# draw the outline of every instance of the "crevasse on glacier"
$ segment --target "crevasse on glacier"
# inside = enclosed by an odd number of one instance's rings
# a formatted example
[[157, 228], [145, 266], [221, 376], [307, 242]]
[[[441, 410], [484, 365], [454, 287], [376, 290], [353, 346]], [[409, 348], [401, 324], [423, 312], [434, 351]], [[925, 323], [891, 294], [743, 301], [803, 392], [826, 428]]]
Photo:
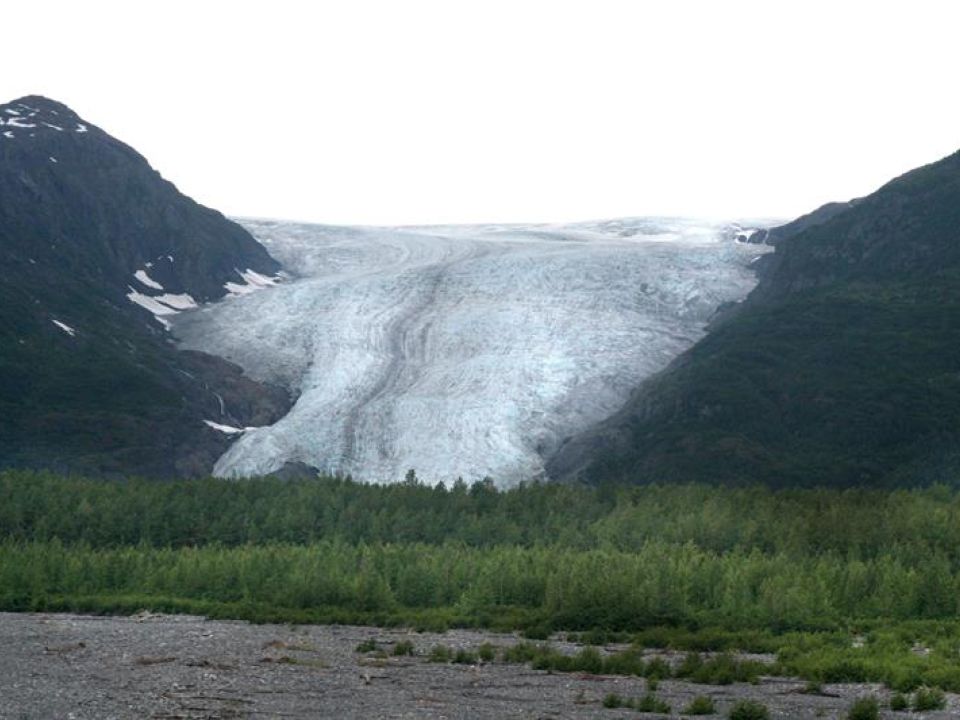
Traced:
[[544, 458], [567, 436], [615, 412], [640, 380], [659, 370], [702, 335], [705, 323], [721, 302], [742, 299], [756, 282], [748, 266], [762, 249], [736, 241], [737, 226], [676, 219], [633, 219], [568, 225], [501, 225], [385, 228], [325, 226], [254, 220], [242, 221], [295, 278], [272, 289], [231, 299], [178, 318], [173, 330], [185, 346], [230, 358], [257, 379], [283, 383], [299, 396], [292, 410], [274, 425], [245, 432], [216, 464], [218, 476], [245, 476], [270, 472], [293, 460], [368, 481], [394, 482], [412, 468], [426, 481], [493, 477], [500, 486], [542, 476]]

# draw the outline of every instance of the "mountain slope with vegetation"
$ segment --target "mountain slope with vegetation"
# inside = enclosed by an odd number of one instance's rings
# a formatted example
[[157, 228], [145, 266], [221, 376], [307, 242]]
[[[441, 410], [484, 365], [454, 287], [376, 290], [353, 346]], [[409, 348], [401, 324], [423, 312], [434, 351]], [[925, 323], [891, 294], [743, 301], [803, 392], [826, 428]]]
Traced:
[[869, 196], [844, 206], [831, 206], [812, 223], [798, 222], [777, 234], [777, 251], [768, 257], [757, 289], [704, 339], [662, 373], [643, 384], [617, 416], [565, 444], [549, 464], [552, 477], [594, 482], [624, 481], [634, 483], [697, 481], [737, 484], [763, 482], [770, 485], [881, 486], [955, 482], [960, 464], [960, 157], [960, 152], [897, 178]]
[[203, 301], [221, 298], [232, 286], [244, 291], [249, 279], [275, 274], [280, 267], [246, 231], [217, 212], [194, 203], [152, 169], [142, 156], [57, 102], [31, 95], [0, 107], [0, 466], [28, 466], [100, 474], [131, 473], [162, 477], [208, 472], [230, 440], [203, 423], [204, 419], [238, 426], [269, 423], [282, 413], [288, 401], [284, 392], [252, 383], [236, 366], [211, 356], [176, 351], [164, 326], [164, 316]]

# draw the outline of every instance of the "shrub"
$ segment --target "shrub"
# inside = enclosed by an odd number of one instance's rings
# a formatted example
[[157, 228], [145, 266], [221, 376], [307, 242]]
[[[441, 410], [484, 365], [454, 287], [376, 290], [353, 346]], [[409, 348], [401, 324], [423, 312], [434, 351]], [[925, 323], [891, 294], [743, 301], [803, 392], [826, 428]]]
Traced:
[[576, 670], [594, 674], [599, 674], [603, 672], [604, 666], [604, 659], [596, 648], [588, 646], [582, 649], [573, 659], [572, 665]]
[[362, 653], [366, 653], [376, 651], [378, 647], [376, 640], [372, 638], [368, 638], [360, 643], [356, 647], [356, 652]]
[[453, 654], [449, 647], [442, 645], [435, 645], [432, 649], [428, 658], [428, 662], [439, 663], [447, 663], [451, 661]]
[[486, 642], [479, 646], [478, 653], [479, 658], [485, 662], [490, 662], [494, 660], [496, 656], [496, 647], [490, 643]]
[[616, 653], [606, 656], [603, 660], [603, 673], [608, 674], [628, 675], [641, 676], [645, 674], [646, 666], [642, 657], [642, 652], [636, 649], [629, 649], [622, 652]]
[[878, 720], [879, 716], [879, 701], [874, 697], [862, 697], [855, 701], [848, 712], [847, 717], [848, 720]]
[[764, 663], [750, 660], [739, 660], [729, 653], [724, 653], [702, 663], [690, 676], [693, 682], [702, 684], [727, 685], [737, 682], [743, 682], [756, 683], [761, 673], [768, 669]]
[[944, 709], [946, 705], [946, 700], [943, 691], [937, 688], [920, 687], [916, 690], [913, 702], [913, 709], [918, 712]]
[[643, 698], [634, 701], [630, 706], [639, 712], [650, 713], [654, 713], [671, 714], [671, 706], [651, 693], [647, 693]]
[[523, 628], [521, 634], [525, 639], [540, 640], [547, 640], [552, 632], [548, 624], [544, 623], [536, 623]]
[[476, 654], [465, 649], [458, 649], [453, 658], [453, 662], [457, 664], [475, 664], [477, 661], [477, 656]]
[[715, 704], [711, 698], [706, 696], [696, 696], [683, 711], [682, 714], [687, 715], [710, 715], [716, 712]]
[[695, 652], [690, 652], [685, 655], [683, 660], [677, 668], [674, 675], [679, 678], [686, 678], [694, 676], [700, 670], [704, 664], [704, 660], [700, 654]]
[[672, 674], [671, 667], [666, 661], [661, 658], [653, 658], [646, 666], [644, 673], [645, 677], [649, 678], [658, 679], [669, 678]]
[[736, 703], [731, 709], [728, 715], [729, 720], [769, 720], [769, 712], [766, 706], [760, 702], [749, 700], [744, 700]]
[[414, 654], [415, 649], [411, 640], [403, 640], [396, 643], [393, 648], [392, 653], [395, 656], [410, 656]]
[[504, 652], [504, 661], [511, 663], [524, 663], [533, 661], [539, 655], [543, 652], [543, 648], [529, 642], [521, 642], [507, 648]]
[[909, 702], [907, 697], [902, 692], [897, 692], [890, 698], [890, 709], [894, 711], [906, 711], [909, 707]]
[[623, 706], [623, 698], [619, 695], [615, 693], [609, 693], [603, 699], [602, 703], [604, 708], [618, 708]]

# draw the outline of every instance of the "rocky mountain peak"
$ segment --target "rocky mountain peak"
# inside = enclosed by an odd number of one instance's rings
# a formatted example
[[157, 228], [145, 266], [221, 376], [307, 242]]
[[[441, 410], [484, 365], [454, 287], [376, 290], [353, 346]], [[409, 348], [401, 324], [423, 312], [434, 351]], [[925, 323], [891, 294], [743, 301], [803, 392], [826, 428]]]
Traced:
[[65, 133], [75, 135], [85, 135], [99, 130], [83, 120], [66, 105], [38, 95], [29, 95], [0, 106], [0, 140], [22, 140], [47, 136], [58, 133]]
[[[159, 174], [141, 155], [57, 101], [31, 95], [0, 106], [0, 223], [0, 232], [9, 234], [0, 244], [0, 253], [11, 255], [10, 261], [32, 259], [41, 268], [69, 265], [73, 273], [86, 275], [119, 300], [133, 292], [150, 296], [160, 293], [191, 296], [191, 302], [217, 299], [249, 283], [245, 274], [273, 278], [280, 266], [245, 229], [185, 196]], [[138, 282], [138, 274], [154, 277], [152, 283]]]

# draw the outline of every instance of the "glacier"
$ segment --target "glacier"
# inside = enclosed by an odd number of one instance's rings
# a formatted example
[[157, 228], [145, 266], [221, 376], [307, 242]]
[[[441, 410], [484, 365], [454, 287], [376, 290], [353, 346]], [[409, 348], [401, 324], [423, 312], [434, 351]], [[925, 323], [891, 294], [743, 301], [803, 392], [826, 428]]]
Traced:
[[262, 292], [244, 294], [174, 317], [173, 332], [183, 347], [213, 353], [234, 361], [255, 379], [283, 384], [298, 398], [288, 414], [272, 426], [246, 429], [215, 465], [217, 476], [238, 477], [267, 474], [292, 461], [370, 482], [397, 482], [412, 468], [426, 482], [492, 478], [500, 487], [544, 477], [544, 461], [563, 439], [613, 414], [642, 380], [661, 369], [704, 334], [706, 323], [720, 304], [742, 299], [757, 282], [749, 266], [766, 248], [742, 242], [747, 225], [671, 218], [639, 218], [558, 225], [481, 225], [402, 227], [342, 227], [267, 220], [239, 220], [284, 265], [288, 279]]

